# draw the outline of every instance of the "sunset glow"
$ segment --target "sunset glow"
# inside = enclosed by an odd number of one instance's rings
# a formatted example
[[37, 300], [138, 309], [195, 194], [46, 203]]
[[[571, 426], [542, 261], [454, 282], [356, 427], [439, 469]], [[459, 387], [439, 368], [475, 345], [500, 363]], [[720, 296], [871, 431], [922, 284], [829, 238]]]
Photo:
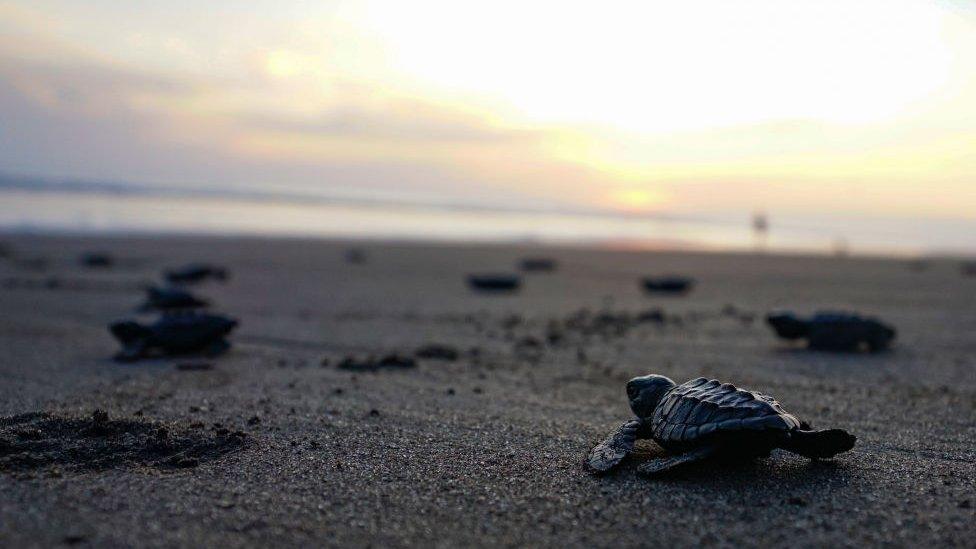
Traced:
[[600, 8], [555, 2], [494, 2], [475, 6], [451, 2], [253, 2], [245, 9], [222, 2], [176, 2], [164, 8], [148, 2], [0, 1], [0, 140], [0, 172], [168, 184], [405, 193], [456, 200], [689, 213], [745, 213], [761, 208], [776, 216], [829, 214], [856, 217], [963, 219], [971, 217], [976, 197], [976, 11], [964, 3], [916, 1], [794, 2], [780, 0], [601, 3]]

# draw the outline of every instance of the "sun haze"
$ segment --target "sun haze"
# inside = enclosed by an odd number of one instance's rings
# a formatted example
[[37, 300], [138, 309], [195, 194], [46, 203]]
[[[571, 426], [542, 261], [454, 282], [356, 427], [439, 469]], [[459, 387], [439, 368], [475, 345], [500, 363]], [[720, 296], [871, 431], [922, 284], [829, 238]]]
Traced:
[[331, 190], [508, 204], [546, 204], [558, 207], [726, 215], [763, 209], [773, 216], [829, 224], [833, 219], [967, 221], [976, 205], [976, 56], [976, 10], [964, 3], [919, 1], [807, 2], [785, 0], [579, 3], [503, 1], [473, 5], [445, 1], [361, 2], [255, 1], [246, 10], [225, 1], [132, 2], [48, 0], [0, 1], [0, 170], [14, 173], [223, 188]]

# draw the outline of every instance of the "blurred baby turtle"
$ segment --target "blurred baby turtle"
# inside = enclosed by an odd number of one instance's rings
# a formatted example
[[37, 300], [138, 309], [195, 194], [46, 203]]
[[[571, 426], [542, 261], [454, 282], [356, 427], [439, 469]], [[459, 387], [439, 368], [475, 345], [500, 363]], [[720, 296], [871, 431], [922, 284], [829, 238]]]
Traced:
[[150, 287], [146, 289], [147, 295], [147, 299], [140, 309], [145, 311], [154, 310], [169, 311], [185, 309], [191, 309], [207, 307], [209, 304], [206, 300], [199, 298], [187, 291], [179, 288], [168, 287], [164, 288], [154, 287]]
[[110, 332], [121, 342], [123, 349], [114, 356], [117, 361], [126, 362], [159, 355], [177, 355], [201, 352], [209, 356], [219, 355], [230, 348], [230, 343], [224, 338], [239, 324], [236, 320], [217, 315], [193, 313], [165, 315], [152, 325], [145, 325], [130, 320], [117, 322], [110, 325]]
[[368, 258], [366, 253], [364, 249], [358, 248], [350, 248], [345, 251], [344, 256], [347, 263], [354, 264], [365, 264]]
[[695, 282], [692, 278], [677, 276], [665, 276], [663, 277], [646, 277], [642, 279], [641, 284], [644, 290], [649, 293], [676, 294], [683, 294], [689, 292], [692, 288]]
[[473, 274], [468, 276], [468, 283], [471, 288], [479, 291], [496, 292], [509, 292], [518, 290], [521, 284], [521, 280], [519, 276], [506, 274]]
[[689, 463], [706, 459], [745, 459], [766, 456], [772, 449], [779, 448], [813, 459], [825, 459], [853, 448], [856, 438], [845, 431], [837, 429], [817, 431], [784, 410], [777, 401], [766, 395], [701, 377], [678, 385], [665, 376], [648, 375], [630, 380], [626, 387], [629, 403], [637, 419], [626, 422], [590, 452], [586, 465], [595, 473], [604, 473], [616, 466], [633, 451], [637, 439], [652, 439], [671, 455], [643, 462], [638, 468], [638, 473], [652, 475]]
[[888, 348], [896, 336], [896, 330], [875, 318], [846, 313], [820, 312], [809, 318], [802, 318], [790, 312], [776, 312], [767, 315], [767, 321], [780, 338], [793, 341], [805, 340], [808, 348], [818, 350], [854, 352], [864, 351], [878, 352]]
[[226, 268], [208, 264], [196, 263], [189, 264], [177, 269], [167, 270], [164, 277], [171, 283], [176, 284], [190, 284], [200, 282], [206, 279], [210, 278], [221, 281], [225, 281], [229, 278], [229, 274]]
[[79, 262], [82, 266], [90, 268], [106, 268], [111, 267], [114, 263], [114, 259], [111, 254], [104, 252], [85, 252], [79, 258]]

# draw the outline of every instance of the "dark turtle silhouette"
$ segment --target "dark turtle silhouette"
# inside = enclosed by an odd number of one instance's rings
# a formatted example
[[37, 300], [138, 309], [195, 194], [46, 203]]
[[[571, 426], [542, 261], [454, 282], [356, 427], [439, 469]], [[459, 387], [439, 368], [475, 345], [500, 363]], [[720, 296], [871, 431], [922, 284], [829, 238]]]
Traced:
[[346, 262], [352, 264], [363, 264], [367, 262], [368, 257], [366, 251], [360, 248], [351, 248], [346, 250], [344, 254]]
[[855, 352], [860, 351], [878, 352], [887, 348], [896, 337], [896, 330], [875, 318], [861, 316], [856, 314], [832, 312], [820, 312], [806, 319], [789, 312], [777, 312], [767, 315], [767, 321], [780, 338], [791, 340], [805, 340], [808, 348], [819, 350]]
[[643, 474], [655, 474], [688, 463], [710, 458], [750, 458], [768, 455], [773, 448], [780, 448], [813, 459], [826, 459], [852, 448], [857, 438], [844, 431], [837, 429], [817, 431], [784, 410], [777, 401], [766, 395], [701, 377], [678, 385], [665, 376], [648, 375], [630, 380], [626, 387], [630, 405], [637, 418], [623, 424], [605, 440], [593, 448], [587, 460], [588, 467], [595, 473], [607, 472], [618, 464], [633, 451], [637, 439], [650, 438], [669, 452], [669, 456], [650, 460], [641, 464], [637, 470]]
[[210, 356], [215, 356], [229, 349], [230, 345], [225, 338], [238, 324], [236, 320], [222, 316], [189, 312], [185, 313], [164, 315], [155, 324], [145, 325], [130, 320], [117, 322], [110, 325], [110, 331], [121, 343], [123, 348], [114, 358], [119, 361], [132, 361], [156, 355], [175, 355], [202, 352]]
[[107, 268], [112, 266], [115, 262], [114, 258], [110, 253], [94, 251], [83, 253], [79, 258], [79, 262], [82, 266], [90, 268]]
[[694, 279], [688, 277], [674, 276], [665, 276], [663, 277], [646, 277], [642, 279], [641, 283], [644, 290], [650, 293], [679, 294], [684, 294], [691, 290], [694, 285]]
[[178, 288], [168, 287], [164, 288], [154, 287], [149, 287], [146, 289], [147, 295], [147, 299], [140, 309], [146, 311], [153, 310], [170, 311], [184, 309], [192, 309], [206, 307], [209, 305], [208, 301], [197, 297], [185, 290]]
[[519, 276], [506, 274], [473, 274], [468, 276], [468, 284], [474, 289], [482, 291], [513, 291], [518, 290], [521, 284], [521, 280]]
[[177, 284], [191, 284], [199, 282], [209, 278], [221, 281], [225, 281], [230, 277], [227, 269], [222, 267], [208, 264], [196, 263], [186, 265], [180, 268], [169, 270], [165, 272], [165, 277], [170, 283]]

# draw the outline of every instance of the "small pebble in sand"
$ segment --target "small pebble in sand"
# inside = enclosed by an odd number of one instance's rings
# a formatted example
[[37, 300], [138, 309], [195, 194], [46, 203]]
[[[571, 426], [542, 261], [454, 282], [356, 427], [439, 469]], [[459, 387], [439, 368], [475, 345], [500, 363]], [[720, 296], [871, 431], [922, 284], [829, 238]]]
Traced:
[[533, 336], [525, 336], [516, 341], [516, 347], [529, 348], [537, 348], [541, 347], [542, 343], [539, 339]]

